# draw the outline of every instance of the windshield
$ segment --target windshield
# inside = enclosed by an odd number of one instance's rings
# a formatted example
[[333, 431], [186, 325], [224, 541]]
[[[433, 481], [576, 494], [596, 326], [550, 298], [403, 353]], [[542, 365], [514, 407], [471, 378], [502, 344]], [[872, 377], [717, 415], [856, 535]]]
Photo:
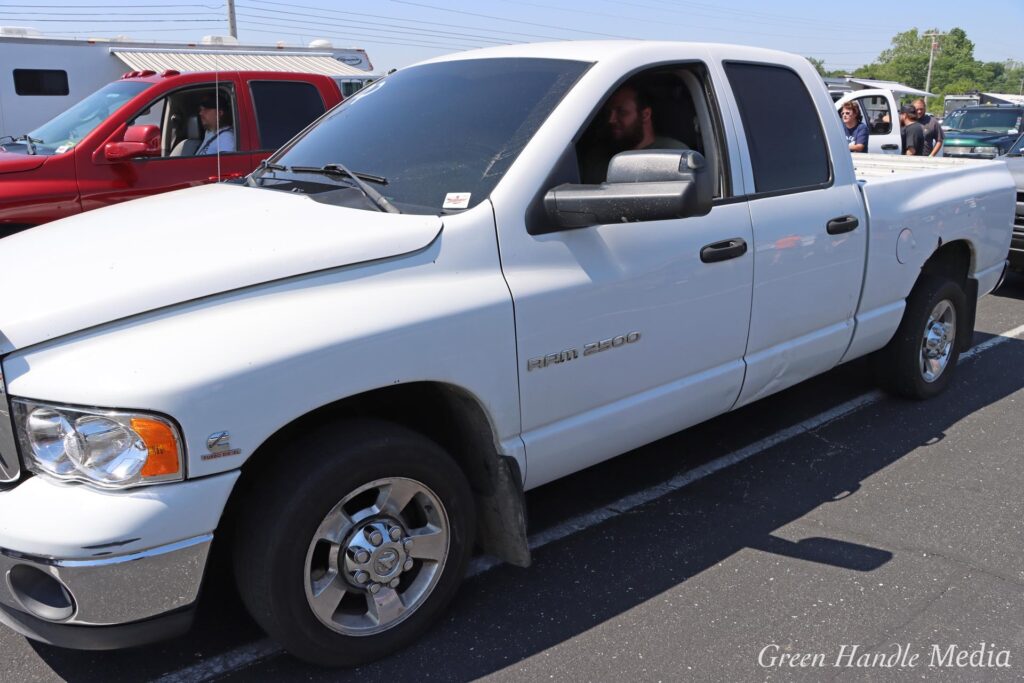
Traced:
[[992, 107], [992, 109], [979, 109], [963, 110], [955, 112], [946, 119], [945, 124], [952, 129], [968, 132], [1016, 133], [1020, 131], [1022, 109], [1001, 109]]
[[485, 199], [549, 114], [590, 64], [574, 61], [542, 59], [477, 59], [428, 64], [399, 71], [361, 90], [326, 115], [319, 123], [275, 156], [270, 167], [257, 174], [262, 187], [314, 194], [338, 189], [339, 184], [350, 185], [352, 181], [343, 175], [302, 173], [293, 167], [319, 168], [340, 162], [354, 173], [378, 176], [377, 190], [404, 213], [441, 214], [450, 210], [470, 208]]
[[107, 85], [76, 104], [47, 123], [27, 134], [36, 141], [35, 152], [41, 154], [58, 154], [69, 150], [129, 100], [149, 87], [149, 83], [133, 81], [119, 81]]

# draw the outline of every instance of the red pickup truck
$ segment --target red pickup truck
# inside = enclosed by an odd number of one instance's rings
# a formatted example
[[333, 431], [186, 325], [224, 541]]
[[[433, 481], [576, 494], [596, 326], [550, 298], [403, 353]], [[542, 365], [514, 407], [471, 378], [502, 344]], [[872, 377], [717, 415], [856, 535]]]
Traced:
[[[0, 139], [0, 236], [91, 209], [160, 192], [244, 176], [272, 152], [343, 98], [338, 85], [330, 76], [275, 72], [157, 73], [148, 71], [127, 73], [28, 134]], [[212, 102], [216, 107], [212, 115], [200, 108]], [[219, 141], [203, 142], [219, 131]]]

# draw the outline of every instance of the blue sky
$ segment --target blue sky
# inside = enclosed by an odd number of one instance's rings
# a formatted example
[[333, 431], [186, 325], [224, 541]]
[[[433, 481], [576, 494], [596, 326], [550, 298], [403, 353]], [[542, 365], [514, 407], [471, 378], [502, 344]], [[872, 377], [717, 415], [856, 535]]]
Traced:
[[[1024, 60], [1024, 0], [987, 0], [983, 3], [944, 0], [916, 3], [868, 1], [837, 3], [820, 0], [790, 0], [774, 3], [751, 0], [488, 0], [476, 3], [463, 0], [377, 0], [359, 3], [318, 0], [235, 0], [241, 43], [303, 45], [316, 38], [327, 38], [337, 46], [365, 47], [377, 69], [385, 70], [449, 52], [503, 43], [614, 38], [689, 40], [739, 43], [781, 49], [824, 59], [828, 68], [850, 70], [873, 60], [896, 33], [911, 28], [963, 28], [975, 45], [975, 57], [987, 61]], [[30, 26], [46, 34], [80, 37], [126, 35], [136, 39], [194, 41], [208, 34], [228, 34], [226, 0], [41, 0], [19, 3], [0, 0], [0, 26]]]

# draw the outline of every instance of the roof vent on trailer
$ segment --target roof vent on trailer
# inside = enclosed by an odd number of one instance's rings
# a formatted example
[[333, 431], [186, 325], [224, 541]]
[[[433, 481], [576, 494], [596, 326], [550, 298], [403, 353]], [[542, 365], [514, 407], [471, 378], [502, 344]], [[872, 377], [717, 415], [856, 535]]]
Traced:
[[239, 43], [238, 39], [232, 36], [206, 35], [201, 39], [200, 44], [205, 45], [238, 45]]
[[29, 27], [7, 26], [0, 26], [0, 37], [24, 37], [28, 38], [37, 37], [41, 37], [41, 33], [36, 29]]
[[331, 41], [326, 39], [315, 39], [308, 44], [308, 48], [321, 49], [332, 49], [333, 45]]

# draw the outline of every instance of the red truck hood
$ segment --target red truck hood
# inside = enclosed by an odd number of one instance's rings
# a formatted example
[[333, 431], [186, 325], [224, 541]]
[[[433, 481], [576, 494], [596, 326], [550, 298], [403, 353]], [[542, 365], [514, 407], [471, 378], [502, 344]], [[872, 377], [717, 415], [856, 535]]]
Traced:
[[43, 155], [30, 155], [7, 152], [0, 151], [0, 174], [33, 170], [43, 165], [48, 157]]
[[405, 254], [427, 247], [443, 229], [438, 216], [398, 215], [326, 205], [297, 194], [220, 184], [178, 191], [91, 211], [0, 239], [0, 322], [0, 354], [98, 325], [182, 302], [297, 275]]

